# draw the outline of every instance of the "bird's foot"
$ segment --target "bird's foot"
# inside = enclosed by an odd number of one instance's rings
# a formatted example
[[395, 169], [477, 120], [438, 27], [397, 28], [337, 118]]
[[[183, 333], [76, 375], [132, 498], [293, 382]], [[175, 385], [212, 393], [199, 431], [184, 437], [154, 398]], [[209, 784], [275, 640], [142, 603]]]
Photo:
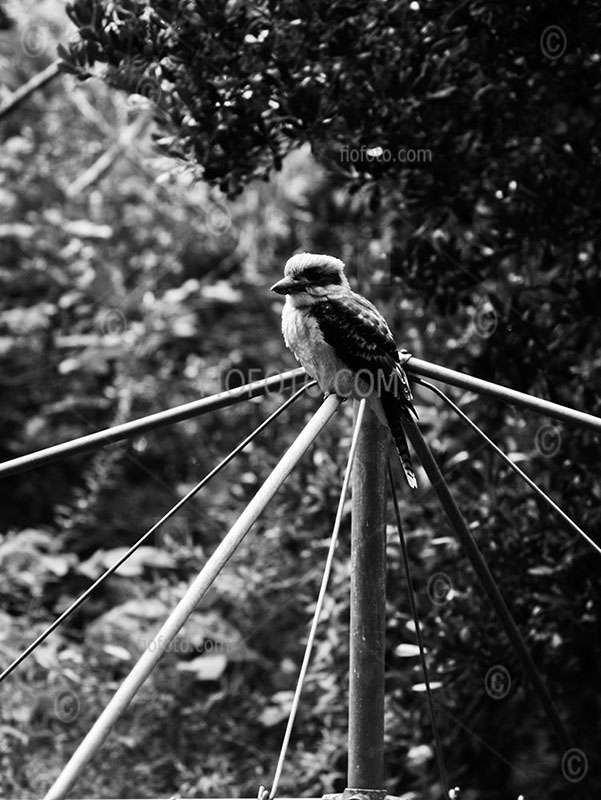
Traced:
[[405, 349], [401, 349], [400, 351], [399, 349], [399, 356], [401, 365], [403, 365], [413, 356], [410, 352]]
[[[324, 401], [328, 399], [327, 398], [333, 394], [337, 394], [336, 393], [331, 391], [327, 391], [325, 392], [324, 393]], [[347, 396], [342, 395], [338, 395], [343, 403], [345, 401], [348, 399]]]

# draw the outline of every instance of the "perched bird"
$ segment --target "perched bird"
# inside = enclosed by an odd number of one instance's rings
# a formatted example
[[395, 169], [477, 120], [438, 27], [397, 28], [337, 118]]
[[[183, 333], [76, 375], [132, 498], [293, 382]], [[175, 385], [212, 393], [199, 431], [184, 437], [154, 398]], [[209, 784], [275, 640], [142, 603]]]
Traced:
[[286, 345], [309, 374], [315, 379], [326, 396], [333, 393], [343, 397], [359, 398], [368, 396], [381, 422], [390, 428], [407, 481], [412, 488], [418, 486], [400, 418], [416, 414], [407, 377], [402, 367], [398, 349], [386, 321], [371, 302], [351, 289], [341, 260], [327, 255], [301, 253], [290, 258], [285, 265], [284, 278], [273, 285], [270, 290], [287, 297], [282, 314], [282, 330]]

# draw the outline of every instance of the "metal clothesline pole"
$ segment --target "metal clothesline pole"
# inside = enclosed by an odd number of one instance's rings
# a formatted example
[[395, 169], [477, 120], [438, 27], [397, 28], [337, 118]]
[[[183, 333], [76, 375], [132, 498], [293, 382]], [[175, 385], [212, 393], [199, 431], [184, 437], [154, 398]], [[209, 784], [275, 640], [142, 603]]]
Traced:
[[[281, 749], [271, 787], [266, 800], [273, 800], [278, 797], [277, 792], [297, 712], [299, 707], [301, 694], [306, 678], [318, 625], [320, 620], [343, 517], [349, 483], [351, 478], [355, 456], [360, 439], [361, 427], [367, 404], [366, 399], [361, 399], [355, 409], [355, 423], [345, 471], [335, 520], [321, 583], [310, 629], [305, 648], [305, 652], [299, 673]], [[261, 786], [258, 795], [259, 800], [265, 798], [266, 790]]]
[[360, 432], [352, 478], [351, 575], [350, 583], [348, 771], [346, 795], [363, 791], [380, 792], [385, 796], [384, 783], [384, 716], [386, 585], [386, 465], [388, 434], [368, 404]]
[[339, 407], [342, 399], [331, 394], [319, 408], [284, 455], [217, 548], [148, 646], [145, 651], [108, 704], [47, 793], [44, 800], [62, 800], [105, 739], [121, 715], [197, 605], [225, 566], [252, 526], [304, 454]]

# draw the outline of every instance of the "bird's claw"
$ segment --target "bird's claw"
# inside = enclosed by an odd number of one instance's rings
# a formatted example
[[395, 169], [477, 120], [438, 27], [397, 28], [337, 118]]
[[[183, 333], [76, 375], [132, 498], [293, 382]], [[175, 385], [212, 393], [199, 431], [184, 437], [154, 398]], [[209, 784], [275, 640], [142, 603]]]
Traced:
[[413, 356], [410, 352], [405, 349], [401, 349], [400, 351], [399, 349], [399, 357], [401, 365], [403, 365]]
[[[324, 401], [328, 399], [328, 397], [335, 393], [336, 392], [327, 391], [325, 392], [324, 393]], [[347, 397], [345, 396], [340, 396], [341, 401], [343, 402], [347, 400]]]

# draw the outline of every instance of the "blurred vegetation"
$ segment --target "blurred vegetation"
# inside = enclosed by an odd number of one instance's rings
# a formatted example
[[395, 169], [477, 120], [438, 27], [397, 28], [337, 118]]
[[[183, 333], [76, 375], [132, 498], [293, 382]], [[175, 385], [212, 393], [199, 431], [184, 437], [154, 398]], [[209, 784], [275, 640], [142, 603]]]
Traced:
[[[6, 459], [190, 400], [293, 365], [279, 334], [280, 301], [267, 291], [294, 250], [326, 251], [346, 259], [353, 283], [383, 309], [401, 344], [419, 356], [601, 415], [601, 282], [598, 263], [600, 188], [598, 6], [591, 2], [529, 3], [511, 11], [501, 4], [430, 2], [103, 2], [84, 0], [67, 5], [78, 34], [57, 0], [7, 3], [0, 17], [0, 101], [55, 59], [59, 41], [67, 75], [46, 85], [0, 123], [0, 460]], [[562, 773], [562, 754], [507, 642], [421, 473], [419, 493], [400, 497], [419, 608], [423, 621], [448, 773], [464, 800], [518, 797], [568, 798], [599, 787], [599, 573], [597, 561], [430, 393], [416, 390], [421, 424], [559, 708], [573, 741], [588, 757], [587, 780], [573, 785]], [[350, 435], [350, 408], [344, 408], [255, 528], [78, 783], [79, 796], [252, 796], [271, 780], [320, 577]], [[35, 799], [48, 787], [174, 604], [319, 401], [308, 396], [283, 416], [139, 553], [0, 687], [0, 795]], [[282, 399], [272, 395], [3, 481], [0, 527], [0, 654], [4, 666]], [[295, 797], [344, 789], [345, 764], [349, 546], [343, 537], [281, 792]], [[601, 541], [599, 437], [456, 390], [452, 396], [590, 534]], [[386, 787], [407, 800], [438, 797], [432, 741], [396, 533], [391, 525], [389, 543]], [[496, 700], [485, 677], [500, 666], [511, 676], [508, 695]], [[419, 164], [386, 158], [403, 148], [425, 154]]]

